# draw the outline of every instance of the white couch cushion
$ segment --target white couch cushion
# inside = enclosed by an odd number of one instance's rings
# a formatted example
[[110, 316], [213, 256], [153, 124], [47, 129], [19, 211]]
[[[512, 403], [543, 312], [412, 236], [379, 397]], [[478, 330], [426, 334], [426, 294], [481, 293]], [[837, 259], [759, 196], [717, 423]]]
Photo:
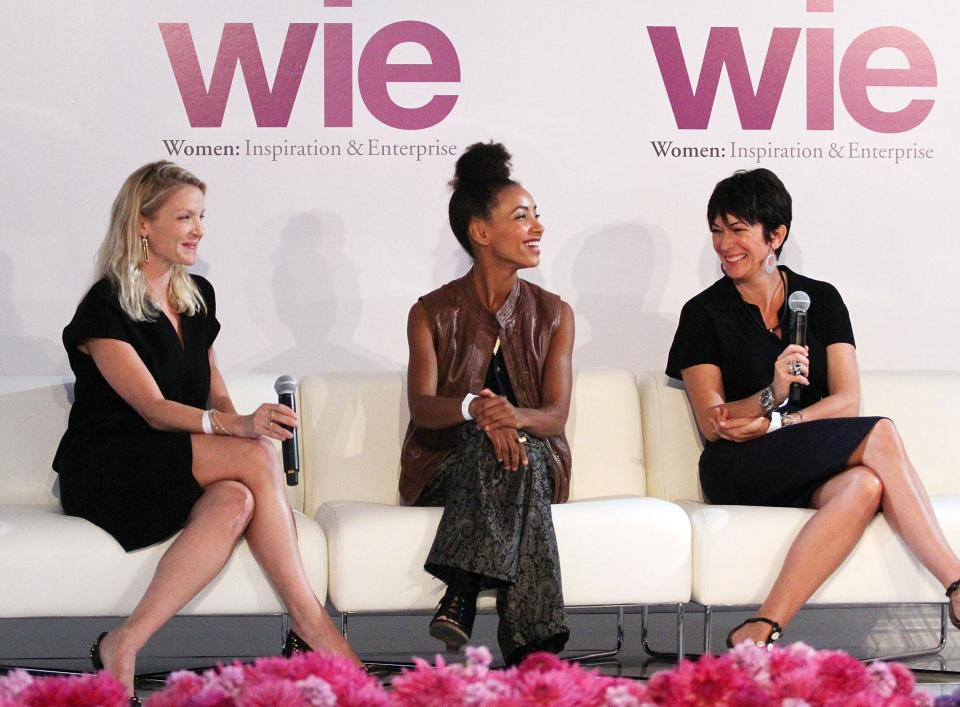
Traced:
[[[22, 504], [59, 508], [57, 477], [51, 466], [57, 446], [66, 428], [73, 394], [73, 382], [57, 377], [25, 378], [0, 378], [0, 445], [3, 455], [0, 459], [0, 504]], [[226, 377], [227, 386], [236, 407], [242, 413], [252, 412], [260, 403], [277, 401], [273, 386], [276, 375], [235, 375]], [[303, 510], [303, 483], [287, 489], [288, 500], [293, 508]]]
[[[960, 495], [960, 476], [957, 472], [957, 461], [960, 457], [960, 436], [956, 432], [955, 420], [943, 411], [951, 409], [960, 397], [960, 371], [864, 371], [861, 376], [862, 414], [888, 416], [896, 424], [911, 458], [930, 496]], [[644, 448], [649, 495], [671, 500], [704, 500], [699, 486], [698, 463], [702, 442], [682, 384], [668, 379], [661, 373], [646, 373], [641, 376], [640, 385]]]
[[[575, 502], [552, 506], [558, 541], [565, 601], [568, 606], [671, 603], [689, 601], [691, 567], [689, 521], [680, 507], [652, 498], [610, 498]], [[323, 504], [315, 516], [326, 534], [330, 556], [329, 598], [337, 609], [346, 612], [427, 610], [435, 608], [444, 587], [422, 569], [443, 511], [439, 508], [415, 508], [351, 501], [336, 501]], [[493, 606], [493, 595], [482, 597], [481, 606]]]
[[[144, 593], [160, 557], [173, 540], [128, 553], [107, 533], [85, 520], [63, 515], [59, 510], [41, 507], [2, 505], [0, 509], [0, 617], [83, 616], [115, 616], [128, 615]], [[245, 542], [241, 542], [226, 566], [213, 582], [182, 610], [180, 614], [255, 614], [282, 613], [284, 609]], [[308, 579], [321, 600], [325, 600], [327, 563], [325, 538], [316, 523], [295, 512], [299, 543]]]
[[[305, 511], [309, 516], [327, 501], [348, 500], [394, 505], [399, 503], [398, 490], [400, 452], [409, 417], [403, 374], [398, 372], [320, 374], [304, 378], [300, 386], [301, 415], [305, 425], [301, 438], [305, 483]], [[636, 380], [633, 373], [621, 370], [581, 370], [576, 372], [567, 432], [574, 456], [570, 500], [619, 495], [644, 495], [646, 490]]]
[[[806, 509], [711, 505], [683, 503], [693, 527], [693, 600], [706, 605], [745, 605], [762, 603], [776, 578], [791, 543], [814, 511]], [[945, 602], [942, 586], [919, 563], [889, 526], [882, 515], [877, 515], [852, 553], [810, 599], [813, 604]], [[936, 514], [948, 538], [960, 538], [960, 497], [939, 497], [932, 500]]]

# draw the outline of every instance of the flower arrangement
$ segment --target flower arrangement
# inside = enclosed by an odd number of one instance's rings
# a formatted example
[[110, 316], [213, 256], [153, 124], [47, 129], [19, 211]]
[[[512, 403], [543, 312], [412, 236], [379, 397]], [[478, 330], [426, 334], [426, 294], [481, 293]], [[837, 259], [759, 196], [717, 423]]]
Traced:
[[0, 676], [0, 707], [127, 707], [128, 701], [126, 690], [121, 683], [105, 672], [99, 674], [68, 677], [64, 676], [36, 678], [22, 670], [15, 670]]
[[[916, 690], [912, 673], [900, 664], [875, 663], [867, 666], [841, 651], [817, 651], [800, 643], [771, 651], [745, 643], [720, 656], [704, 656], [696, 662], [685, 661], [676, 668], [656, 673], [646, 684], [622, 678], [609, 678], [544, 653], [532, 655], [518, 667], [502, 671], [489, 671], [490, 653], [484, 648], [468, 649], [467, 665], [445, 665], [440, 658], [433, 669], [423, 661], [394, 680], [393, 704], [402, 707], [437, 707], [449, 705], [474, 705], [488, 707], [526, 707], [532, 705], [603, 707], [687, 707], [929, 707], [934, 704], [931, 695]], [[949, 707], [960, 707], [960, 700]]]
[[388, 696], [377, 679], [366, 674], [345, 658], [317, 652], [295, 654], [289, 659], [274, 657], [261, 658], [250, 664], [221, 665], [200, 675], [189, 671], [179, 671], [170, 675], [164, 689], [149, 699], [149, 707], [330, 707], [346, 705], [360, 707], [387, 707], [391, 704]]
[[438, 655], [436, 667], [432, 667], [424, 661], [415, 659], [415, 669], [404, 672], [393, 680], [392, 704], [398, 707], [447, 707], [451, 704], [490, 707], [524, 707], [538, 705], [557, 707], [627, 707], [641, 704], [646, 690], [643, 684], [634, 680], [601, 676], [574, 663], [562, 661], [550, 653], [536, 653], [526, 658], [519, 666], [504, 670], [490, 671], [491, 653], [484, 647], [467, 647], [467, 663], [447, 665]]
[[[745, 643], [720, 656], [707, 656], [655, 674], [647, 683], [603, 675], [545, 653], [532, 654], [517, 667], [491, 671], [491, 653], [485, 648], [468, 648], [465, 664], [447, 664], [439, 655], [434, 666], [417, 659], [415, 667], [394, 678], [391, 692], [343, 658], [317, 653], [299, 654], [289, 659], [264, 657], [251, 664], [221, 665], [200, 675], [185, 670], [171, 674], [164, 689], [149, 699], [149, 707], [378, 707], [447, 707], [460, 705], [482, 707], [726, 707], [960, 707], [960, 692], [939, 699], [916, 689], [912, 673], [900, 664], [874, 663], [867, 666], [841, 651], [817, 651], [799, 643], [770, 651]], [[106, 673], [81, 677], [36, 679], [21, 670], [0, 677], [0, 706], [126, 707], [124, 687]]]
[[684, 662], [675, 669], [655, 674], [648, 683], [645, 699], [640, 705], [731, 705], [758, 707], [930, 707], [933, 703], [932, 695], [916, 690], [912, 673], [901, 664], [876, 662], [867, 666], [842, 651], [815, 650], [801, 643], [770, 651], [748, 643], [743, 643], [721, 656], [704, 656], [695, 663]]

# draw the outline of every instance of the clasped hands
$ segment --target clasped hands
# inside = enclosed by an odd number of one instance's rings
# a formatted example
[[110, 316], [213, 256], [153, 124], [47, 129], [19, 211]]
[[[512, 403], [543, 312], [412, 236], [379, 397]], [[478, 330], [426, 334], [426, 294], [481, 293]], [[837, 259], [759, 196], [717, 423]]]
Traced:
[[[770, 425], [770, 419], [766, 415], [741, 417], [732, 417], [728, 406], [724, 403], [711, 408], [708, 421], [716, 435], [720, 438], [735, 442], [743, 442], [765, 435]], [[809, 386], [809, 368], [808, 347], [791, 344], [785, 348], [774, 364], [774, 376], [772, 384], [775, 399], [778, 403], [786, 399], [789, 394], [790, 385], [794, 382]]]
[[520, 431], [524, 426], [524, 417], [522, 411], [511, 404], [506, 397], [497, 395], [491, 390], [485, 388], [479, 392], [479, 396], [471, 401], [469, 410], [478, 429], [482, 430], [491, 441], [497, 459], [506, 470], [515, 471], [529, 463], [524, 445], [525, 437]]

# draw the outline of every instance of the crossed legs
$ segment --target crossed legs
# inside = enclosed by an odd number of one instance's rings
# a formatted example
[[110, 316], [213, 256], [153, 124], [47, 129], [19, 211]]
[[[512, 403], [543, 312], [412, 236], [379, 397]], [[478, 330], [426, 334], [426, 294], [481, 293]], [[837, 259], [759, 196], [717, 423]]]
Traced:
[[[812, 505], [818, 510], [807, 522], [790, 547], [780, 572], [770, 592], [756, 614], [786, 625], [819, 587], [852, 551], [876, 512], [882, 509], [889, 524], [902, 538], [913, 554], [945, 587], [960, 576], [960, 561], [948, 543], [936, 519], [926, 491], [908, 457], [895, 426], [889, 419], [881, 419], [849, 458], [847, 469], [822, 485], [812, 496]], [[767, 625], [754, 623], [743, 626], [731, 636], [734, 643], [744, 640], [765, 641], [770, 629]], [[960, 591], [950, 598], [956, 612], [960, 613]]]
[[282, 469], [275, 449], [269, 441], [194, 435], [193, 441], [193, 474], [206, 490], [192, 510], [184, 529], [163, 555], [146, 592], [128, 619], [101, 642], [101, 654], [106, 669], [132, 690], [136, 655], [153, 634], [206, 586], [223, 568], [240, 538], [245, 535], [250, 549], [277, 591], [291, 616], [294, 630], [314, 648], [347, 656], [359, 663], [358, 659], [324, 610], [309, 584], [300, 558], [293, 515], [287, 503]]

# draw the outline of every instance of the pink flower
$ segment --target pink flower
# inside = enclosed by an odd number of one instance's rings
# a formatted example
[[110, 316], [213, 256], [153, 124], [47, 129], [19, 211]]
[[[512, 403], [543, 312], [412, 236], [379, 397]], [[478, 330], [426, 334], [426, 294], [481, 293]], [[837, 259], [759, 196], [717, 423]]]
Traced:
[[642, 682], [620, 678], [613, 678], [606, 682], [607, 686], [604, 692], [604, 707], [641, 707], [647, 695], [646, 687]]
[[535, 671], [540, 671], [545, 672], [564, 669], [566, 665], [559, 657], [552, 653], [544, 652], [537, 652], [529, 655], [517, 666], [520, 672]]
[[896, 683], [893, 692], [896, 695], [910, 695], [914, 693], [915, 687], [915, 680], [912, 672], [901, 664], [896, 663], [883, 664], [888, 667], [891, 674], [895, 677]]
[[72, 707], [126, 707], [128, 700], [125, 687], [106, 672], [102, 672], [95, 675], [74, 676], [68, 677], [58, 676], [34, 680], [18, 694], [16, 704], [25, 707], [47, 707], [62, 705]]
[[477, 680], [466, 685], [462, 691], [462, 704], [466, 707], [522, 707], [521, 703], [512, 695], [513, 691], [511, 686], [505, 682], [495, 679], [487, 679], [485, 680]]
[[813, 700], [825, 705], [844, 705], [849, 704], [850, 699], [861, 691], [870, 689], [870, 678], [865, 666], [855, 658], [840, 651], [821, 651], [818, 655], [818, 664], [814, 680], [816, 685], [812, 693]]
[[167, 677], [165, 688], [151, 697], [150, 702], [151, 707], [179, 707], [187, 703], [190, 698], [204, 690], [205, 684], [204, 678], [190, 671], [176, 671]]
[[0, 677], [0, 698], [14, 698], [24, 689], [35, 680], [30, 674], [23, 670], [18, 669], [10, 672]]
[[307, 676], [309, 677], [295, 683], [301, 691], [307, 703], [312, 707], [334, 707], [337, 703], [337, 698], [329, 684], [319, 676]]
[[204, 682], [207, 687], [215, 686], [228, 696], [235, 698], [240, 695], [245, 682], [245, 673], [242, 665], [237, 663], [228, 666], [220, 665], [215, 669], [206, 671], [203, 675]]
[[463, 690], [466, 684], [462, 671], [446, 666], [442, 658], [438, 657], [436, 667], [432, 667], [422, 659], [414, 658], [415, 668], [411, 670], [405, 670], [393, 680], [392, 702], [400, 707], [444, 707], [460, 703]]
[[514, 687], [516, 696], [520, 703], [525, 706], [576, 707], [593, 703], [597, 701], [594, 695], [582, 693], [578, 687], [576, 678], [572, 676], [563, 670], [546, 670], [534, 669], [519, 672]]
[[746, 677], [762, 685], [766, 686], [770, 684], [771, 680], [769, 667], [770, 663], [771, 652], [748, 641], [743, 641], [727, 653], [733, 667], [741, 672]]
[[236, 703], [238, 707], [310, 707], [300, 689], [289, 680], [277, 679], [263, 681], [244, 690], [242, 696]]

